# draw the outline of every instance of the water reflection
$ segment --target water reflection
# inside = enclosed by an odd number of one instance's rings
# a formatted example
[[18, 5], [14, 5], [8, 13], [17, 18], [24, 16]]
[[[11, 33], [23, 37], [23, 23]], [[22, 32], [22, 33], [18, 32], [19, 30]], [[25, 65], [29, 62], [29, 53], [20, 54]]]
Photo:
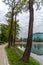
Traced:
[[[39, 55], [43, 55], [43, 44], [33, 44], [31, 50], [31, 52]], [[19, 46], [22, 48], [22, 47], [26, 48], [26, 46], [27, 45], [23, 44]]]
[[31, 46], [33, 47], [32, 48], [31, 51], [36, 54], [41, 55], [43, 55], [43, 44], [35, 44]]

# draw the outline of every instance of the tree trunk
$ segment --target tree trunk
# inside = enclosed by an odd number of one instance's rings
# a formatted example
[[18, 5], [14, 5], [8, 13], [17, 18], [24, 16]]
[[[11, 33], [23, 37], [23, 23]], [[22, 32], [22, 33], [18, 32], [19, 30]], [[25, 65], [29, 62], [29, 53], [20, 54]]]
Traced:
[[[9, 42], [8, 42], [8, 47], [10, 47], [10, 42], [11, 42], [11, 30], [10, 30], [10, 32], [9, 32]], [[11, 28], [10, 28], [11, 29]]]
[[15, 24], [14, 31], [15, 29], [14, 34], [14, 44], [15, 46], [16, 36], [16, 14], [15, 17]]
[[22, 59], [24, 62], [28, 62], [30, 57], [31, 50], [32, 44], [32, 39], [33, 29], [33, 25], [34, 15], [33, 4], [33, 0], [29, 0], [29, 6], [30, 16], [29, 25], [28, 36], [26, 48], [24, 53]]
[[12, 6], [12, 10], [11, 21], [10, 29], [9, 36], [9, 40], [8, 47], [12, 46], [13, 38], [12, 40], [13, 36], [12, 32], [13, 24], [13, 20], [14, 12], [14, 8]]

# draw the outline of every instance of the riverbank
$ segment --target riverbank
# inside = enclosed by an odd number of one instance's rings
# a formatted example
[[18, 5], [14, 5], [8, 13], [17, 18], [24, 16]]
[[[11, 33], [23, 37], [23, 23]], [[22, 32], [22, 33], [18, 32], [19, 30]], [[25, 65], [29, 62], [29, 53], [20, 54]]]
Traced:
[[21, 62], [19, 60], [21, 59], [23, 52], [19, 49], [16, 47], [12, 47], [8, 48], [6, 47], [7, 56], [9, 61], [9, 64], [12, 65], [40, 65], [39, 62], [38, 62], [32, 58], [29, 59], [31, 60], [27, 63]]
[[[30, 56], [34, 58], [36, 60], [42, 65], [43, 65], [43, 55], [38, 55], [33, 53], [32, 52]], [[25, 48], [23, 47], [19, 47], [18, 45], [18, 48], [24, 52]]]

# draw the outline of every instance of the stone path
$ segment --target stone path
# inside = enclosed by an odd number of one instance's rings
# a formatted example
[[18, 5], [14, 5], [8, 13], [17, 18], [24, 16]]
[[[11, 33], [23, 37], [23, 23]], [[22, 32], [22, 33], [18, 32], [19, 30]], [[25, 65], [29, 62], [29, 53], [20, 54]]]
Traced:
[[0, 65], [9, 65], [8, 62], [7, 56], [4, 48], [5, 48], [6, 44], [4, 45], [0, 45]]
[[[40, 63], [40, 65], [43, 65], [43, 55], [38, 55], [33, 53], [32, 52], [30, 56], [32, 57]], [[19, 46], [17, 47], [23, 51], [26, 49], [24, 47], [20, 48]]]

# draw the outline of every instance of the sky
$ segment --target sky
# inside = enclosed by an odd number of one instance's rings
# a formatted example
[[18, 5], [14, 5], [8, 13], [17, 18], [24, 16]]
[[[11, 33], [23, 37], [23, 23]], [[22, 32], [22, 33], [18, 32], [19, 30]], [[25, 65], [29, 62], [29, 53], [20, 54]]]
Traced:
[[[20, 29], [20, 31], [19, 34], [20, 32], [19, 37], [26, 38], [27, 38], [28, 34], [28, 29], [29, 25], [28, 27], [29, 23], [29, 12], [27, 11], [28, 12], [23, 12], [18, 14], [17, 18], [19, 21]], [[41, 7], [41, 9], [36, 11], [36, 5], [34, 5], [34, 20], [33, 33], [39, 32], [43, 32], [43, 7]], [[0, 0], [0, 25], [2, 23], [6, 24], [6, 22], [7, 24], [5, 15], [8, 11], [8, 6], [3, 3], [2, 0]]]

